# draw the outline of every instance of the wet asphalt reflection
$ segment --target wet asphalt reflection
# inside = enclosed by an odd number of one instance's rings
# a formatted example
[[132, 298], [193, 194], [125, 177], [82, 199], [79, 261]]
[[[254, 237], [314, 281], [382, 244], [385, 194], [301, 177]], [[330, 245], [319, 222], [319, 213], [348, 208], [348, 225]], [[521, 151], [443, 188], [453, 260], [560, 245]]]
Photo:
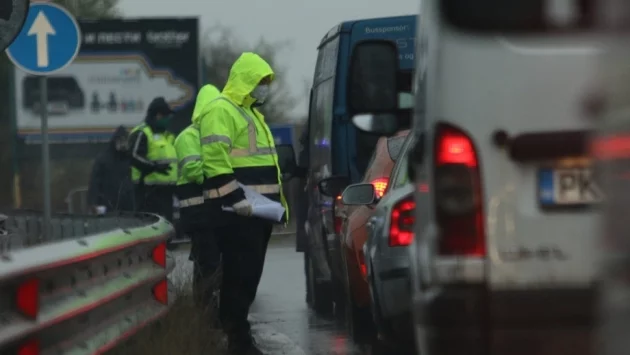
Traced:
[[358, 346], [348, 339], [343, 322], [333, 317], [325, 318], [316, 315], [313, 311], [309, 309], [305, 301], [306, 289], [302, 253], [295, 252], [294, 239], [290, 237], [272, 243], [268, 252], [262, 281], [259, 287], [256, 300], [251, 310], [251, 314], [257, 322], [262, 322], [288, 337], [308, 355], [384, 355], [391, 352], [376, 346]]
[[[379, 346], [364, 345], [358, 346], [348, 339], [343, 322], [332, 316], [322, 318], [309, 309], [305, 301], [305, 281], [302, 254], [295, 252], [293, 237], [277, 240], [273, 240], [269, 248], [262, 280], [258, 290], [257, 297], [250, 311], [254, 335], [261, 348], [266, 354], [275, 355], [388, 355], [393, 353]], [[170, 278], [180, 281], [190, 276], [191, 265], [187, 260], [187, 251], [176, 251], [177, 266]]]

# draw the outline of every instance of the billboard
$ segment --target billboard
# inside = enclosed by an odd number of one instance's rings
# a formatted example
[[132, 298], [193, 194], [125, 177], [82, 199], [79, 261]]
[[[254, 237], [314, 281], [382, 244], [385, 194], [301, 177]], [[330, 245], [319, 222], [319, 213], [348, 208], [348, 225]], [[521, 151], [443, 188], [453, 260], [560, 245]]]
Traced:
[[[50, 138], [52, 143], [78, 143], [106, 141], [117, 126], [132, 127], [142, 122], [148, 105], [154, 97], [163, 96], [177, 112], [176, 119], [189, 120], [193, 108], [199, 81], [199, 26], [197, 18], [148, 18], [144, 19], [124, 19], [89, 21], [79, 21], [83, 37], [79, 56], [70, 66], [48, 77], [48, 107]], [[37, 78], [16, 68], [15, 77], [15, 111], [18, 135], [31, 143], [39, 141], [40, 121], [39, 82]]]

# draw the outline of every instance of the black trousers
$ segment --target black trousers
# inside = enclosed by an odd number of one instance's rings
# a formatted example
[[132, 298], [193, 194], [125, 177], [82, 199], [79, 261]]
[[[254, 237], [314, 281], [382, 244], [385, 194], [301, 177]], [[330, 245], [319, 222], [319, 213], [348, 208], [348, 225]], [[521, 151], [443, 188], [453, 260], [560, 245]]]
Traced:
[[193, 291], [196, 301], [202, 308], [214, 310], [218, 310], [218, 301], [215, 296], [216, 291], [220, 289], [220, 285], [221, 281], [219, 273], [221, 264], [221, 255], [216, 236], [210, 228], [207, 223], [185, 223], [183, 226], [187, 235], [190, 237], [192, 246], [189, 259], [193, 262]]
[[230, 337], [247, 341], [250, 335], [250, 325], [247, 319], [250, 307], [255, 298], [262, 274], [268, 245], [272, 231], [273, 224], [269, 221], [253, 217], [242, 217], [230, 213], [230, 223], [223, 223], [219, 226], [213, 227], [214, 233], [217, 237], [222, 255], [222, 267], [223, 271], [220, 298], [220, 317], [225, 333]]
[[163, 217], [172, 223], [173, 221], [173, 202], [174, 186], [150, 185], [145, 185], [137, 184], [135, 185], [136, 211], [143, 212], [154, 213]]

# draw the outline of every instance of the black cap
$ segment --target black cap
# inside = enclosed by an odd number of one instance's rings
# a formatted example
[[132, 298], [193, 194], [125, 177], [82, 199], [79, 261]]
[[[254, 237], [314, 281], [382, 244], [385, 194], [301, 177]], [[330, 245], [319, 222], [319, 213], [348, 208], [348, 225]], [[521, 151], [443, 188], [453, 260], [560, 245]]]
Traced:
[[149, 105], [148, 108], [148, 115], [150, 116], [154, 116], [158, 114], [166, 115], [174, 113], [173, 112], [173, 111], [168, 104], [164, 98], [165, 97], [158, 97], [154, 99], [153, 99]]

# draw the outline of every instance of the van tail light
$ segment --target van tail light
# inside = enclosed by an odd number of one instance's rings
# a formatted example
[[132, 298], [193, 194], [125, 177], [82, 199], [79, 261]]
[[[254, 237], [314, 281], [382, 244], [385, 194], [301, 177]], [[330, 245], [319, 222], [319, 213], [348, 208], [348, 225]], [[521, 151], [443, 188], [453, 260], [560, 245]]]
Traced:
[[39, 309], [39, 280], [36, 278], [30, 278], [18, 285], [15, 296], [16, 306], [19, 312], [30, 319], [35, 320], [37, 317]]
[[155, 247], [152, 252], [152, 260], [158, 265], [165, 268], [166, 266], [166, 242], [162, 242], [155, 246]]
[[393, 247], [402, 246], [407, 246], [412, 243], [414, 236], [413, 228], [415, 219], [415, 202], [411, 196], [396, 203], [392, 209], [389, 236], [389, 246]]
[[381, 177], [383, 178], [378, 178], [373, 180], [371, 183], [373, 185], [375, 192], [375, 196], [378, 198], [382, 198], [387, 188], [389, 180], [387, 177]]
[[472, 256], [481, 257], [486, 255], [486, 249], [480, 175], [478, 156], [473, 143], [469, 136], [460, 130], [451, 126], [439, 125], [436, 131], [435, 169], [435, 201], [437, 213], [437, 221], [441, 231], [439, 250], [440, 255], [457, 256]]

